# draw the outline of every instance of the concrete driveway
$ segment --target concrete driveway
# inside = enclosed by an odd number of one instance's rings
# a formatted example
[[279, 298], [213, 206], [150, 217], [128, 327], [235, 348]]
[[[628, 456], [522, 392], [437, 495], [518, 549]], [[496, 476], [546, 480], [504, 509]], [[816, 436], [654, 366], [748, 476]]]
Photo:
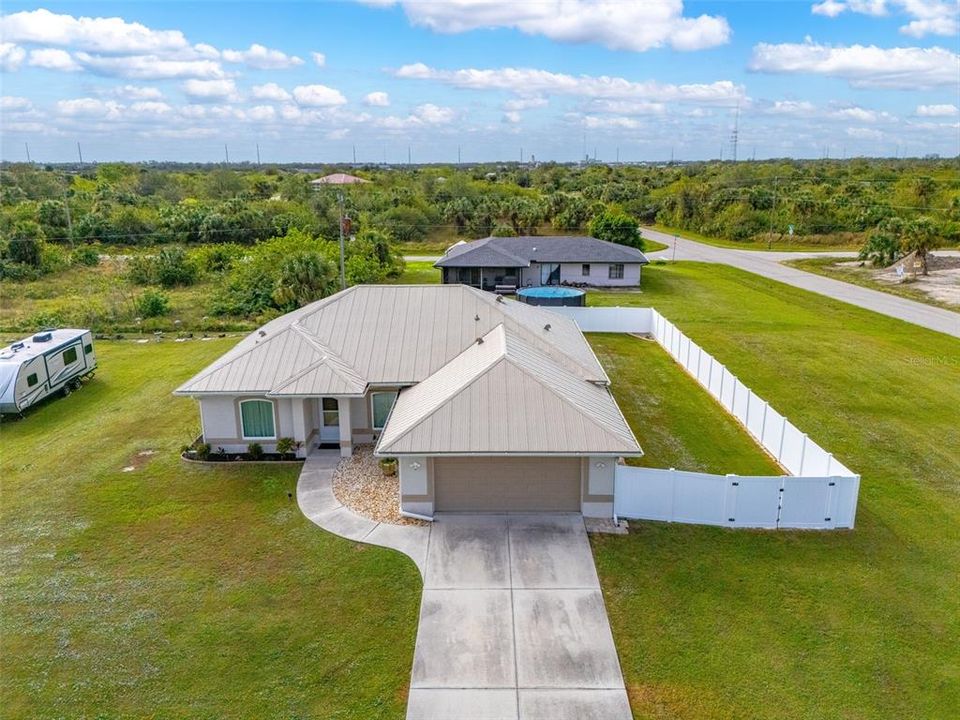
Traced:
[[424, 587], [407, 714], [408, 720], [566, 720], [616, 720], [632, 718], [583, 520], [579, 515], [438, 515], [430, 530], [425, 567]]

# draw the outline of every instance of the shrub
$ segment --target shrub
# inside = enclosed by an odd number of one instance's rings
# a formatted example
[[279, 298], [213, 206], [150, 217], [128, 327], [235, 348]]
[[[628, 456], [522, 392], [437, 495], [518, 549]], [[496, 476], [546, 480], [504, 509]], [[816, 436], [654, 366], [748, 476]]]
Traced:
[[262, 445], [256, 442], [254, 442], [247, 445], [247, 453], [250, 459], [257, 460], [262, 459], [264, 455], [264, 451]]
[[209, 456], [211, 452], [211, 447], [209, 443], [196, 442], [192, 448], [198, 460], [206, 460]]
[[62, 247], [44, 242], [41, 246], [41, 253], [40, 268], [43, 273], [51, 273], [58, 272], [67, 268], [70, 263], [70, 257]]
[[283, 437], [278, 440], [276, 444], [276, 450], [281, 456], [285, 455], [292, 454], [296, 447], [295, 441], [289, 437]]
[[98, 266], [100, 260], [98, 251], [94, 248], [90, 246], [81, 246], [74, 249], [71, 255], [72, 264], [90, 267]]
[[146, 255], [138, 255], [131, 258], [127, 265], [127, 277], [130, 282], [137, 285], [149, 285], [156, 284], [156, 264], [153, 257]]
[[398, 462], [396, 458], [383, 458], [378, 462], [384, 475], [390, 477], [396, 475]]
[[599, 239], [633, 247], [643, 251], [644, 244], [640, 232], [638, 222], [633, 218], [625, 214], [618, 212], [605, 211], [590, 222], [589, 229], [591, 235]]
[[191, 285], [195, 282], [197, 274], [195, 266], [182, 247], [178, 246], [169, 246], [161, 249], [155, 258], [156, 276], [157, 282], [164, 287], [170, 287]]
[[136, 308], [141, 317], [146, 318], [159, 317], [167, 314], [170, 310], [169, 301], [169, 297], [161, 291], [147, 288], [136, 302]]
[[230, 269], [239, 258], [243, 256], [244, 251], [242, 247], [233, 243], [224, 243], [213, 245], [206, 245], [198, 248], [191, 253], [191, 259], [196, 267], [205, 272], [222, 272]]
[[496, 237], [513, 237], [517, 235], [517, 233], [511, 225], [500, 223], [493, 228], [491, 232], [491, 236]]

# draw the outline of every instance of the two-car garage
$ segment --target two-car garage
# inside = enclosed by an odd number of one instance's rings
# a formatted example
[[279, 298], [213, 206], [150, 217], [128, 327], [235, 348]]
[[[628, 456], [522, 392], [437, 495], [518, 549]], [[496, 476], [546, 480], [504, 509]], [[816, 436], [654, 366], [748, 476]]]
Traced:
[[581, 512], [581, 459], [576, 457], [474, 457], [433, 457], [434, 511], [460, 512]]

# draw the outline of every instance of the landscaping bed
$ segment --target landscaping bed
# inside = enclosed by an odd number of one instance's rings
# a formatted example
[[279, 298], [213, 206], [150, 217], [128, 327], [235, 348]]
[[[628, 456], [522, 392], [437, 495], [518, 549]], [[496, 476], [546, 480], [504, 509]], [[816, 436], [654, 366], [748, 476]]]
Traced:
[[425, 525], [425, 521], [403, 516], [400, 512], [399, 479], [396, 474], [391, 476], [385, 475], [379, 461], [373, 454], [373, 447], [369, 445], [362, 445], [354, 447], [354, 453], [351, 457], [342, 459], [335, 472], [333, 479], [333, 493], [341, 503], [363, 517], [380, 522], [399, 525]]

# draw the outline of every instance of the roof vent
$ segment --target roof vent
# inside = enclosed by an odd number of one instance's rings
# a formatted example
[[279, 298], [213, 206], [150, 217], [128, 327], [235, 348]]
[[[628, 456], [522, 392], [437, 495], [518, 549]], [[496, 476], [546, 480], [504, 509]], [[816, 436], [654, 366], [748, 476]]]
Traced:
[[52, 337], [52, 333], [48, 331], [45, 331], [40, 333], [35, 334], [32, 338], [33, 341], [38, 343], [51, 341]]
[[551, 326], [549, 323], [544, 326], [544, 330], [546, 331], [550, 331], [551, 327]]
[[476, 342], [479, 346], [480, 345], [484, 343], [484, 341], [482, 337], [478, 337]]
[[17, 352], [25, 347], [24, 342], [20, 341], [22, 342], [18, 342], [11, 345], [10, 348], [13, 352]]
[[478, 322], [480, 321], [480, 317], [479, 314], [476, 314], [474, 319]]
[[258, 331], [259, 336], [262, 337], [264, 337], [268, 334], [263, 330], [262, 329]]

